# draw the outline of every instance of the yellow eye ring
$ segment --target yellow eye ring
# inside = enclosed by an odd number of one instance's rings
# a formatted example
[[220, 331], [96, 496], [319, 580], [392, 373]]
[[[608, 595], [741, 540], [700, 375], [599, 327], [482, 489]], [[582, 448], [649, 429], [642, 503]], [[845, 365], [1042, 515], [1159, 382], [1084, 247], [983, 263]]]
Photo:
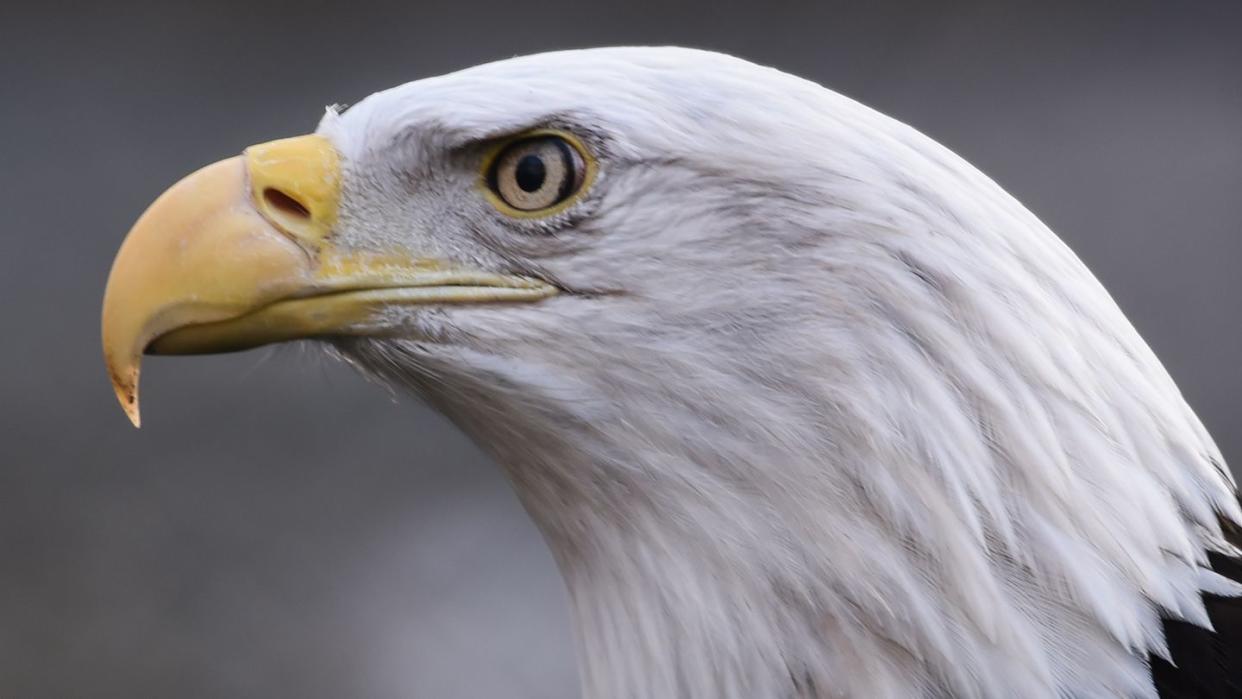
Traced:
[[513, 218], [528, 219], [546, 218], [562, 212], [580, 200], [589, 189], [597, 174], [598, 164], [580, 140], [571, 133], [553, 129], [539, 129], [523, 133], [496, 144], [484, 157], [479, 182], [485, 197], [498, 211]]

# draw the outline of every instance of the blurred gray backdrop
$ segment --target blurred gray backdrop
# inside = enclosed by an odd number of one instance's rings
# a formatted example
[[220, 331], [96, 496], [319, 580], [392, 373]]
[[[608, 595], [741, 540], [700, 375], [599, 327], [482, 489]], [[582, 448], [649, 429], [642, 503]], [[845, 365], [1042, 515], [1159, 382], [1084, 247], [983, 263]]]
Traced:
[[5, 4], [0, 10], [0, 602], [0, 697], [342, 698], [573, 697], [577, 680], [563, 589], [549, 554], [496, 468], [447, 422], [413, 401], [366, 382], [305, 346], [189, 360], [150, 359], [144, 377], [144, 429], [130, 429], [108, 386], [98, 348], [98, 306], [112, 255], [130, 224], [155, 196], [186, 172], [257, 142], [312, 130], [326, 103], [349, 102], [394, 84], [512, 55], [566, 47], [673, 43], [723, 50], [810, 77], [916, 126], [980, 166], [1060, 232], [1099, 275], [1160, 355], [1235, 464], [1242, 463], [1242, 272], [1242, 3], [1115, 3], [1112, 11], [1001, 4], [771, 2], [718, 0], [693, 4], [617, 0], [424, 2], [130, 2]]

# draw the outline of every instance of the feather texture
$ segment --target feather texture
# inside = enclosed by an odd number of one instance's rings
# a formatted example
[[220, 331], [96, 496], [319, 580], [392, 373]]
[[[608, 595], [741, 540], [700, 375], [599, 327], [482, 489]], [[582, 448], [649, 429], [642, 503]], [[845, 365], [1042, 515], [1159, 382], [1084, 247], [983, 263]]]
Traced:
[[[987, 177], [923, 134], [818, 85], [722, 55], [679, 49], [605, 49], [519, 58], [394, 88], [325, 118], [319, 129], [341, 149], [347, 170], [340, 237], [356, 247], [401, 247], [552, 280], [567, 293], [533, 306], [392, 310], [400, 338], [338, 341], [341, 355], [386, 380], [410, 387], [452, 417], [504, 465], [558, 558], [574, 603], [587, 697], [888, 697], [1211, 696], [1236, 669], [1237, 654], [1211, 655], [1206, 628], [1228, 626], [1212, 639], [1237, 643], [1238, 569], [1220, 522], [1242, 522], [1234, 487], [1218, 450], [1159, 362], [1090, 272], [1038, 219]], [[599, 157], [601, 175], [586, 199], [555, 220], [518, 224], [490, 212], [474, 193], [476, 152], [505, 135], [547, 124], [579, 133]]]

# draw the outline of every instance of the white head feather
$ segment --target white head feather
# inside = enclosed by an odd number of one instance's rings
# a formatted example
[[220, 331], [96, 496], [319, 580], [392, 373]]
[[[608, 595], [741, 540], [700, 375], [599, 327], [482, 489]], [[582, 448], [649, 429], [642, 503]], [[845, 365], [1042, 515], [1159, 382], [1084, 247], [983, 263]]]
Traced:
[[[573, 599], [588, 697], [1155, 696], [1145, 656], [1165, 653], [1159, 614], [1206, 624], [1200, 590], [1237, 595], [1242, 589], [1204, 569], [1205, 550], [1224, 546], [1216, 514], [1242, 522], [1230, 477], [1216, 448], [1160, 364], [1090, 272], [1038, 219], [981, 173], [919, 132], [815, 84], [716, 53], [664, 48], [575, 51], [508, 60], [379, 92], [341, 115], [331, 110], [319, 129], [341, 149], [346, 168], [340, 238], [357, 247], [399, 247], [551, 280], [569, 293], [533, 305], [397, 310], [404, 338], [339, 341], [341, 354], [387, 379], [412, 387], [458, 422], [503, 464], [555, 553]], [[513, 221], [491, 209], [477, 191], [479, 152], [495, 138], [550, 124], [576, 133], [600, 160], [600, 175], [585, 199], [549, 222]]]

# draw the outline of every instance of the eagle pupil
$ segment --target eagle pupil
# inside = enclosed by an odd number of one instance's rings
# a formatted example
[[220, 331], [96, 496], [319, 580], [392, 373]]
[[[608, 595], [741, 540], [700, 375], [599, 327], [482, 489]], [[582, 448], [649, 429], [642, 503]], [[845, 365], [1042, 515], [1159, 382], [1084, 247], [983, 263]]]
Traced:
[[530, 154], [521, 158], [517, 164], [515, 171], [515, 182], [525, 192], [535, 192], [543, 186], [546, 176], [546, 169], [542, 158], [538, 155]]

